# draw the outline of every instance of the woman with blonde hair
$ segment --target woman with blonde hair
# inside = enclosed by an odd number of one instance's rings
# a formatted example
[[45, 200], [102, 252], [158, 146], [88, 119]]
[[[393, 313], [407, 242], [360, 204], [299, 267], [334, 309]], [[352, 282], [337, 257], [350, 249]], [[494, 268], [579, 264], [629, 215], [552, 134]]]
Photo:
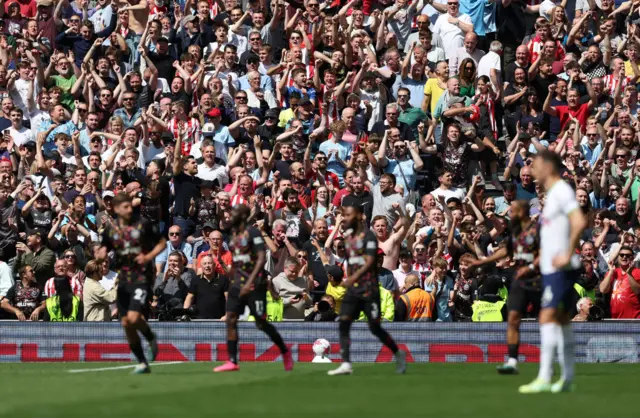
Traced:
[[83, 289], [84, 319], [86, 321], [103, 322], [111, 320], [111, 312], [110, 305], [116, 301], [117, 295], [117, 277], [116, 283], [109, 291], [105, 290], [100, 283], [103, 275], [103, 263], [97, 260], [92, 260], [87, 263], [85, 270], [86, 278]]
[[565, 38], [568, 33], [568, 20], [566, 14], [565, 8], [561, 5], [557, 5], [556, 7], [552, 8], [550, 14], [551, 18], [550, 23], [551, 33], [553, 38], [562, 42], [563, 42]]

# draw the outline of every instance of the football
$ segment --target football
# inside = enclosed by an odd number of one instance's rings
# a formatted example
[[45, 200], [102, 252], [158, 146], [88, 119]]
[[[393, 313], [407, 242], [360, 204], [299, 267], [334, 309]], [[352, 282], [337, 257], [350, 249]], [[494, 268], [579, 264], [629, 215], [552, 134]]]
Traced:
[[331, 349], [331, 344], [325, 339], [320, 338], [315, 341], [313, 345], [313, 351], [316, 356], [319, 356], [324, 357], [330, 353]]

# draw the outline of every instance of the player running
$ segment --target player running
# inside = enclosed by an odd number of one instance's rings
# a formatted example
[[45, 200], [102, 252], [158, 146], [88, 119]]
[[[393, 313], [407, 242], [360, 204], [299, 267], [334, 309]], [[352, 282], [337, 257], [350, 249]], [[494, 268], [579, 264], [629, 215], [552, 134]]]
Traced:
[[245, 306], [249, 307], [251, 313], [255, 318], [256, 326], [267, 334], [282, 352], [285, 371], [291, 371], [293, 367], [293, 360], [292, 356], [275, 327], [266, 321], [266, 296], [267, 288], [266, 273], [264, 269], [266, 258], [264, 242], [260, 232], [254, 226], [248, 226], [246, 222], [250, 215], [250, 209], [244, 205], [238, 205], [233, 208], [231, 216], [232, 234], [229, 244], [229, 248], [233, 256], [232, 270], [230, 274], [231, 286], [228, 297], [226, 318], [227, 330], [227, 347], [230, 360], [222, 365], [214, 368], [214, 372], [227, 372], [239, 370], [238, 359], [238, 331], [237, 326], [238, 316], [245, 311]]
[[[543, 285], [540, 318], [541, 347], [539, 375], [531, 384], [520, 386], [519, 392], [524, 394], [546, 392], [558, 393], [571, 390], [574, 376], [574, 344], [570, 321], [567, 310], [570, 306], [573, 286], [579, 275], [578, 268], [582, 265], [575, 251], [582, 232], [586, 225], [586, 220], [580, 209], [575, 196], [575, 191], [561, 178], [562, 162], [558, 154], [548, 151], [544, 151], [537, 154], [533, 164], [533, 174], [546, 191], [546, 197], [542, 215], [540, 234], [541, 244], [539, 262]], [[562, 373], [560, 380], [551, 385], [554, 356], [557, 351]]]
[[499, 374], [518, 374], [518, 355], [520, 339], [519, 329], [522, 317], [526, 314], [529, 304], [533, 305], [532, 314], [537, 317], [540, 309], [541, 288], [540, 275], [537, 265], [538, 261], [539, 239], [539, 230], [537, 221], [529, 217], [529, 205], [527, 201], [520, 200], [512, 203], [511, 208], [511, 235], [506, 244], [489, 257], [473, 262], [470, 266], [475, 267], [496, 262], [510, 255], [515, 262], [517, 270], [511, 285], [508, 297], [508, 325], [507, 330], [508, 362], [496, 368]]
[[133, 374], [150, 373], [150, 369], [142, 347], [138, 331], [142, 334], [149, 343], [150, 349], [150, 361], [154, 361], [158, 352], [158, 347], [156, 338], [145, 319], [148, 313], [149, 299], [152, 294], [152, 284], [154, 280], [155, 267], [153, 263], [155, 257], [165, 249], [166, 241], [161, 235], [156, 225], [141, 218], [133, 217], [132, 198], [125, 194], [118, 194], [113, 200], [113, 207], [118, 219], [115, 223], [108, 223], [101, 236], [102, 245], [97, 251], [96, 258], [105, 260], [109, 251], [114, 250], [114, 270], [118, 273], [119, 281], [117, 292], [117, 306], [130, 348], [139, 363], [134, 369]]
[[328, 375], [341, 375], [352, 374], [353, 370], [350, 361], [350, 328], [354, 318], [358, 318], [363, 310], [367, 317], [370, 330], [386, 346], [395, 354], [397, 363], [396, 372], [401, 374], [406, 371], [406, 353], [398, 348], [393, 339], [380, 325], [380, 299], [376, 260], [378, 245], [376, 235], [364, 226], [362, 206], [343, 206], [342, 213], [347, 232], [345, 234], [345, 246], [348, 262], [348, 276], [342, 283], [348, 289], [341, 305], [339, 329], [342, 363], [337, 369], [329, 371]]

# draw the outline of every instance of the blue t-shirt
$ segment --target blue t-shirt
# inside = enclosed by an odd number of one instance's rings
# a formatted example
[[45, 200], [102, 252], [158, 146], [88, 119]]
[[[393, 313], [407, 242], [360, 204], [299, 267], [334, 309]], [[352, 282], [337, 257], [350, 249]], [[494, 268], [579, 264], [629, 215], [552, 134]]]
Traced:
[[[453, 316], [451, 310], [448, 305], [449, 299], [449, 294], [454, 288], [454, 282], [452, 278], [447, 275], [442, 283], [438, 283], [438, 290], [435, 303], [437, 311], [437, 322], [453, 322]], [[433, 289], [433, 287], [425, 283], [424, 291], [431, 292]]]
[[[415, 188], [416, 176], [414, 160], [410, 157], [405, 160], [400, 162], [394, 159], [388, 159], [388, 165], [384, 168], [385, 173], [392, 173], [396, 178], [396, 184], [401, 185], [404, 189], [404, 196], [407, 196], [409, 192]], [[405, 184], [405, 178], [408, 183], [409, 184]], [[401, 173], [400, 166], [403, 171]]]
[[341, 140], [334, 143], [330, 140], [326, 140], [320, 144], [319, 150], [327, 155], [328, 159], [327, 170], [336, 174], [342, 183], [343, 174], [346, 168], [337, 160], [336, 155], [329, 156], [329, 152], [332, 150], [337, 150], [337, 155], [343, 162], [347, 162], [351, 155], [352, 147], [346, 142]]

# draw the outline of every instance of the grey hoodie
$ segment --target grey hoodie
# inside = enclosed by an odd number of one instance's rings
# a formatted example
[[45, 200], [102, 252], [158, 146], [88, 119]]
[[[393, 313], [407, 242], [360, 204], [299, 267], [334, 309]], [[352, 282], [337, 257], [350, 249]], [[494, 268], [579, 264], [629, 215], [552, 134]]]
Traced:
[[292, 281], [287, 278], [284, 272], [274, 277], [272, 281], [274, 288], [281, 298], [284, 306], [283, 315], [283, 319], [304, 319], [305, 308], [311, 307], [311, 300], [308, 302], [302, 299], [296, 303], [292, 304], [291, 299], [301, 295], [305, 290], [308, 293], [307, 283], [304, 277], [299, 277]]

